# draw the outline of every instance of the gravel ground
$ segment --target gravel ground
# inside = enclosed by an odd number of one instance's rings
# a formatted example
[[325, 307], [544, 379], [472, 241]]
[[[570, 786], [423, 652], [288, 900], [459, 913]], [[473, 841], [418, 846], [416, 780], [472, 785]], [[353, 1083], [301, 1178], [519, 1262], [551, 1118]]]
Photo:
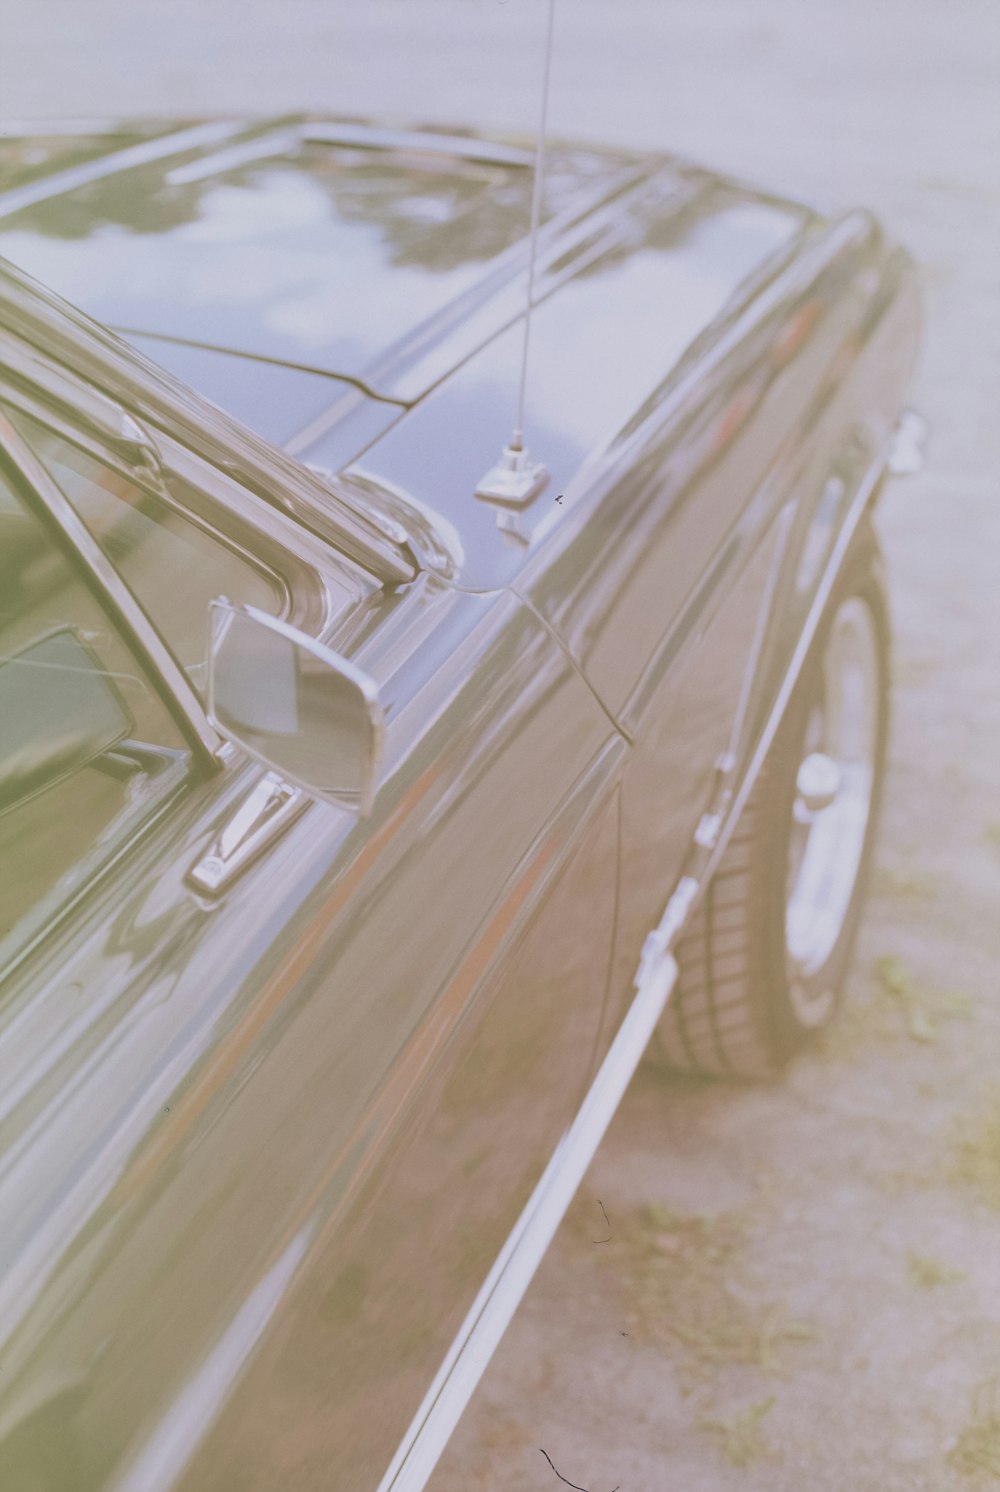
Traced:
[[[587, 1489], [779, 1492], [942, 1492], [1000, 1484], [1000, 916], [1000, 501], [1000, 9], [993, 0], [907, 5], [900, 0], [561, 0], [551, 114], [554, 131], [631, 144], [666, 146], [826, 206], [873, 205], [919, 256], [927, 288], [926, 346], [915, 398], [933, 426], [924, 473], [890, 489], [881, 510], [897, 633], [891, 776], [875, 887], [845, 1008], [831, 1036], [771, 1087], [732, 1089], [640, 1073], [434, 1480], [434, 1490], [559, 1488], [556, 1472]], [[529, 130], [538, 98], [543, 10], [537, 0], [370, 0], [363, 6], [296, 0], [268, 7], [230, 1], [4, 0], [0, 84], [4, 113], [26, 117], [318, 107]]]

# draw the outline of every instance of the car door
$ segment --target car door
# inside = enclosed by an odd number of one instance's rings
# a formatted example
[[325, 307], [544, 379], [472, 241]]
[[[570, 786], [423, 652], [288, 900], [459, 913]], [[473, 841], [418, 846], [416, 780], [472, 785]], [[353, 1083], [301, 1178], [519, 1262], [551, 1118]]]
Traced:
[[[338, 638], [378, 682], [387, 711], [387, 759], [370, 821], [313, 804], [242, 873], [209, 897], [189, 875], [245, 803], [261, 772], [233, 755], [147, 835], [133, 835], [75, 918], [57, 931], [42, 912], [35, 946], [12, 972], [0, 1013], [0, 1062], [21, 1079], [8, 1096], [0, 1202], [10, 1267], [0, 1445], [5, 1488], [36, 1472], [45, 1489], [258, 1487], [377, 1485], [465, 1325], [476, 1295], [515, 1228], [583, 1095], [604, 998], [617, 892], [618, 786], [626, 745], [547, 629], [510, 593], [468, 597], [427, 576], [397, 596], [366, 593], [340, 620]], [[140, 603], [148, 575], [163, 640], [188, 678], [201, 679], [190, 616], [172, 622], [163, 569], [156, 564], [157, 498], [63, 433], [44, 437], [19, 415], [53, 481], [107, 557], [126, 567]], [[192, 596], [206, 585], [205, 512]]]

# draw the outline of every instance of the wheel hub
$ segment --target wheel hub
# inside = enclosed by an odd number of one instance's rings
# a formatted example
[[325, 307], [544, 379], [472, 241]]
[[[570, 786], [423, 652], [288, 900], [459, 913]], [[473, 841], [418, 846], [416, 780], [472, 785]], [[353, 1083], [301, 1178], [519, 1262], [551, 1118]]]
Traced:
[[793, 807], [786, 904], [786, 959], [792, 998], [804, 1024], [818, 1024], [826, 1017], [833, 995], [819, 976], [838, 942], [851, 907], [866, 840], [871, 807], [880, 713], [878, 646], [872, 612], [860, 597], [853, 597], [840, 608], [831, 627], [822, 663], [820, 696], [806, 729], [803, 758], [798, 769]]
[[837, 762], [824, 752], [812, 751], [804, 758], [798, 770], [796, 785], [796, 818], [798, 822], [811, 822], [814, 815], [833, 804], [841, 785], [841, 771]]

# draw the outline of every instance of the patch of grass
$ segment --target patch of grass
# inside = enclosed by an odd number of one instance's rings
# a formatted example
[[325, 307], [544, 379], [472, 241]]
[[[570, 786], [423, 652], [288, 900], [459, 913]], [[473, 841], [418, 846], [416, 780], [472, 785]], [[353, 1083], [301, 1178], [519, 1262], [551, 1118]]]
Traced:
[[932, 991], [918, 985], [900, 958], [890, 955], [875, 959], [874, 972], [879, 990], [894, 1002], [901, 1016], [906, 1033], [914, 1040], [930, 1044], [937, 1041], [941, 1024], [950, 1020], [966, 1020], [972, 1017], [974, 1006], [970, 997], [961, 992], [949, 990]]
[[875, 974], [881, 991], [897, 1002], [909, 1035], [914, 1039], [922, 1041], [935, 1041], [936, 1032], [918, 996], [910, 975], [900, 959], [894, 956], [882, 956], [875, 961]]
[[985, 1474], [994, 1477], [1000, 1477], [1000, 1412], [997, 1405], [996, 1379], [980, 1386], [973, 1398], [972, 1413], [969, 1421], [963, 1428], [947, 1457], [948, 1463], [964, 1475], [979, 1477]]
[[[684, 1350], [684, 1366], [696, 1380], [710, 1370], [732, 1364], [748, 1364], [765, 1371], [781, 1372], [784, 1347], [814, 1337], [810, 1325], [791, 1319], [780, 1304], [754, 1302], [741, 1290], [738, 1278], [739, 1253], [746, 1222], [736, 1213], [711, 1217], [681, 1213], [661, 1204], [649, 1204], [626, 1212], [611, 1210], [613, 1238], [601, 1252], [601, 1264], [616, 1271], [626, 1298], [631, 1330], [641, 1341], [679, 1344]], [[592, 1237], [591, 1209], [584, 1210], [578, 1224], [581, 1240]]]
[[947, 1022], [972, 1019], [975, 1007], [971, 997], [960, 991], [931, 989], [916, 980], [899, 957], [888, 955], [876, 959], [873, 965], [873, 978], [867, 998], [861, 990], [847, 1001], [835, 1020], [820, 1035], [819, 1047], [828, 1057], [849, 1059], [874, 1042], [895, 1041], [903, 1036], [926, 1045], [938, 1041], [942, 1025]]
[[866, 1048], [874, 1043], [897, 1040], [900, 1034], [896, 1012], [882, 999], [859, 996], [846, 1000], [833, 1021], [819, 1032], [816, 1047], [825, 1057], [842, 1060], [853, 1060]]
[[1000, 1211], [1000, 1087], [992, 1087], [987, 1093], [975, 1111], [961, 1117], [957, 1122], [952, 1149], [950, 1175], [953, 1181], [973, 1189], [986, 1204]]
[[940, 668], [940, 661], [936, 657], [926, 656], [914, 656], [898, 660], [894, 667], [894, 683], [899, 686], [909, 686], [921, 684], [934, 675]]
[[702, 1419], [701, 1424], [719, 1436], [722, 1453], [732, 1465], [744, 1468], [763, 1456], [770, 1454], [770, 1449], [764, 1439], [761, 1429], [762, 1422], [775, 1404], [774, 1396], [750, 1405], [745, 1409], [725, 1419], [715, 1417]]
[[967, 992], [955, 990], [936, 991], [930, 996], [936, 1017], [945, 1020], [972, 1020], [975, 1012], [975, 1001]]
[[922, 1255], [911, 1251], [908, 1256], [908, 1272], [911, 1282], [919, 1288], [930, 1291], [944, 1285], [966, 1279], [964, 1272], [950, 1267], [934, 1256]]
[[926, 901], [932, 900], [939, 894], [939, 882], [928, 873], [897, 866], [880, 866], [876, 871], [873, 888], [876, 894], [901, 902]]

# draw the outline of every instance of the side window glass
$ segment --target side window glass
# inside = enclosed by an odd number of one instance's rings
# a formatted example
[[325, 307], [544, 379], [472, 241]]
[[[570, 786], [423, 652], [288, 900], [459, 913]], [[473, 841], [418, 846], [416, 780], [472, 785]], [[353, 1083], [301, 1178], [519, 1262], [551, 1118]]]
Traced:
[[191, 754], [181, 733], [69, 550], [64, 548], [48, 522], [0, 471], [0, 976], [11, 960], [136, 832], [143, 822], [190, 778]]
[[23, 414], [15, 420], [37, 455], [146, 612], [198, 689], [204, 684], [210, 601], [221, 594], [278, 615], [284, 611], [284, 596], [277, 578], [162, 497], [137, 485]]

